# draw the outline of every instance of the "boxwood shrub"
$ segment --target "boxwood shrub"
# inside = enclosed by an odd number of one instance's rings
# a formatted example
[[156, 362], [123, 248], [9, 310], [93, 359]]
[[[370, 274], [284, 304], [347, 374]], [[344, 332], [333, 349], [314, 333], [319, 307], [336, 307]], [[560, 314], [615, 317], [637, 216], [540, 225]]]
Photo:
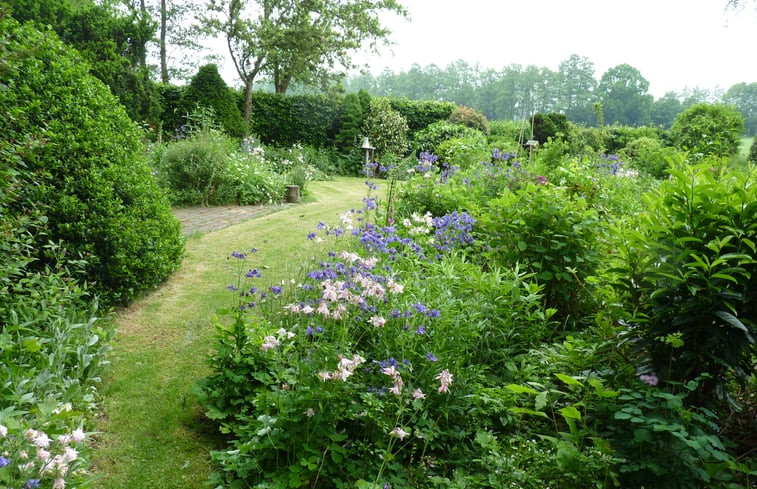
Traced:
[[94, 286], [94, 290], [108, 303], [122, 303], [157, 285], [178, 266], [183, 253], [183, 242], [178, 221], [173, 217], [165, 195], [155, 183], [146, 163], [140, 130], [104, 84], [90, 75], [80, 57], [62, 43], [52, 31], [40, 32], [7, 17], [0, 20], [0, 95], [0, 133], [7, 141], [34, 141], [21, 153], [1, 163], [35, 176], [37, 185], [24, 185], [7, 211], [11, 217], [26, 214], [31, 209], [43, 210], [48, 223], [48, 233], [35, 236], [35, 266], [42, 269], [56, 259], [45, 252], [49, 242], [57, 243], [70, 260], [86, 259], [86, 277]]

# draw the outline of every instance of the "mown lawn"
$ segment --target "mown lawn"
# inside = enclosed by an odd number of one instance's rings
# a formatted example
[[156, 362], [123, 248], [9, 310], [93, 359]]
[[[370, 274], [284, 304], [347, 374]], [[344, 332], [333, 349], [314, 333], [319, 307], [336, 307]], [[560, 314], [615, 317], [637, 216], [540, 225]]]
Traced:
[[111, 356], [112, 366], [105, 381], [94, 470], [99, 478], [95, 485], [107, 489], [187, 489], [203, 487], [211, 470], [208, 453], [219, 442], [208, 427], [192, 393], [193, 384], [210, 371], [205, 361], [215, 345], [213, 317], [216, 310], [230, 305], [233, 299], [226, 287], [235, 276], [227, 257], [234, 250], [244, 251], [254, 247], [259, 250], [250, 264], [264, 269], [265, 277], [273, 284], [289, 277], [307, 257], [309, 242], [304, 238], [319, 221], [334, 222], [338, 214], [360, 205], [366, 190], [363, 179], [339, 178], [333, 181], [309, 183], [312, 201], [217, 231], [190, 238], [187, 244], [187, 254], [180, 269], [161, 288], [116, 315], [117, 335]]

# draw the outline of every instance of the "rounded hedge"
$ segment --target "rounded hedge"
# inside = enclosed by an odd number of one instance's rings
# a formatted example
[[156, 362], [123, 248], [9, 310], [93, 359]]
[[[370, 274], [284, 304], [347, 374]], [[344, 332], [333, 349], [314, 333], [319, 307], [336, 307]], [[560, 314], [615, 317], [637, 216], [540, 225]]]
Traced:
[[[173, 216], [165, 195], [155, 182], [147, 165], [140, 130], [104, 84], [89, 74], [86, 64], [51, 31], [42, 32], [7, 17], [0, 19], [0, 113], [0, 135], [8, 141], [32, 141], [22, 153], [6, 157], [0, 163], [35, 178], [26, 183], [9, 209], [11, 215], [23, 215], [32, 210], [41, 210], [47, 217], [48, 233], [35, 237], [36, 265], [41, 268], [54, 261], [85, 259], [87, 279], [107, 304], [124, 303], [158, 284], [177, 268], [183, 254], [183, 240], [178, 222]], [[60, 244], [65, 253], [46, 254], [49, 242]]]

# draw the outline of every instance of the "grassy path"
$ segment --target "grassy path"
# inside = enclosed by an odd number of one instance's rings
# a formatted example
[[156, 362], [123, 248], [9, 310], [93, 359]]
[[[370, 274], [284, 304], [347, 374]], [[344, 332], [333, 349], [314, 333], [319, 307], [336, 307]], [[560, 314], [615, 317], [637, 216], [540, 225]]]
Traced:
[[93, 469], [101, 479], [94, 486], [106, 489], [187, 489], [203, 487], [210, 472], [208, 451], [213, 448], [213, 439], [192, 393], [192, 385], [209, 371], [205, 360], [215, 345], [212, 318], [216, 309], [229, 306], [233, 300], [226, 288], [235, 275], [227, 258], [232, 250], [260, 249], [250, 267], [268, 267], [265, 278], [274, 282], [290, 277], [288, 271], [298, 269], [303, 257], [307, 256], [309, 242], [304, 237], [320, 221], [335, 223], [338, 214], [360, 205], [366, 189], [362, 179], [341, 178], [330, 182], [312, 182], [308, 187], [315, 200], [188, 240], [187, 255], [180, 269], [161, 288], [117, 315], [117, 333], [111, 356], [112, 366], [105, 384], [102, 414], [98, 426], [100, 433]]

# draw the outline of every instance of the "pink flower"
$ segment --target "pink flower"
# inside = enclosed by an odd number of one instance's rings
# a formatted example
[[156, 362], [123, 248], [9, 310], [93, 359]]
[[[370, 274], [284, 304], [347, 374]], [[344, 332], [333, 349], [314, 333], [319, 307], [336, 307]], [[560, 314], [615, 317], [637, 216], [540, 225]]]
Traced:
[[338, 304], [336, 310], [332, 312], [332, 318], [335, 319], [341, 319], [346, 311], [346, 307], [344, 305], [340, 304]]
[[387, 282], [387, 290], [392, 293], [395, 294], [399, 294], [403, 292], [404, 288], [404, 286], [398, 283], [391, 279], [390, 278]]
[[280, 343], [279, 342], [274, 336], [266, 336], [264, 339], [264, 343], [262, 344], [260, 349], [263, 351], [276, 348]]
[[418, 388], [413, 391], [413, 398], [414, 400], [425, 399], [426, 395], [423, 393], [421, 389]]
[[440, 386], [438, 389], [438, 393], [449, 393], [449, 385], [451, 384], [453, 375], [446, 369], [445, 369], [434, 378], [440, 381]]
[[325, 371], [322, 371], [318, 373], [319, 378], [324, 382], [331, 379], [331, 375], [330, 373]]
[[301, 312], [307, 315], [309, 315], [313, 313], [314, 312], [314, 308], [313, 307], [309, 305], [305, 305], [302, 309]]
[[72, 439], [76, 442], [80, 442], [84, 440], [86, 436], [83, 430], [81, 429], [75, 429], [71, 434]]
[[328, 306], [326, 302], [321, 302], [318, 307], [316, 311], [317, 313], [322, 315], [327, 318], [331, 315], [330, 310], [329, 312]]

